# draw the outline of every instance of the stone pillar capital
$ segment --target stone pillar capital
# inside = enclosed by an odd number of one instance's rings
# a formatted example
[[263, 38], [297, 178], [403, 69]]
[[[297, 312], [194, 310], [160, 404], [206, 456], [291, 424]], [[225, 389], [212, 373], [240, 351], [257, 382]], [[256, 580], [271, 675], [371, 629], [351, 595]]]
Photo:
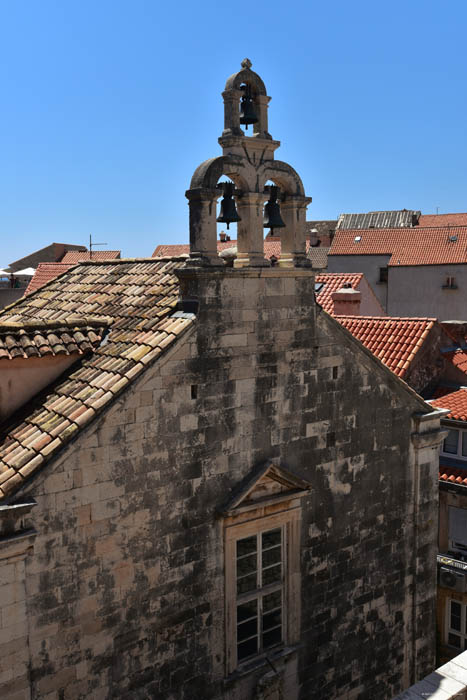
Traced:
[[196, 189], [186, 190], [185, 195], [189, 201], [198, 201], [211, 202], [218, 199], [222, 193], [219, 189], [201, 188], [194, 188]]

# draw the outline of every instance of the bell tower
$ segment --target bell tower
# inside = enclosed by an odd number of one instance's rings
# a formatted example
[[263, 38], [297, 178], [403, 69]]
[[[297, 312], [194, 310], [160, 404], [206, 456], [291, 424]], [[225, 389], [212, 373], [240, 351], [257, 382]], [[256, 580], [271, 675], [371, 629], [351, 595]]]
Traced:
[[[223, 266], [224, 262], [217, 254], [217, 228], [216, 213], [217, 201], [223, 194], [220, 221], [227, 224], [237, 221], [237, 256], [233, 267], [266, 267], [271, 264], [264, 256], [264, 227], [280, 230], [281, 246], [280, 267], [303, 267], [309, 264], [306, 255], [306, 207], [312, 201], [305, 194], [302, 182], [296, 171], [289, 164], [274, 159], [274, 154], [281, 142], [273, 140], [268, 130], [268, 108], [269, 100], [264, 83], [258, 74], [251, 70], [252, 62], [246, 58], [241, 62], [241, 70], [228, 78], [222, 95], [224, 100], [224, 128], [219, 141], [223, 154], [204, 162], [195, 170], [186, 196], [189, 200], [190, 222], [190, 266]], [[223, 175], [233, 182], [218, 182]], [[251, 124], [252, 132], [248, 133]]]

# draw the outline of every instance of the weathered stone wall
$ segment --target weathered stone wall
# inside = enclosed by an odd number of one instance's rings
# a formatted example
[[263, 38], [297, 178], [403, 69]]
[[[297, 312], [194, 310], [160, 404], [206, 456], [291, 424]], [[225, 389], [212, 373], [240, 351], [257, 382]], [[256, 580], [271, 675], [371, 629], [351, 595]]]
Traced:
[[[425, 406], [332, 318], [314, 306], [314, 280], [309, 271], [272, 269], [205, 272], [182, 278], [185, 293], [200, 298], [198, 321], [192, 330], [27, 487], [38, 503], [33, 513], [37, 534], [33, 555], [26, 559], [27, 614], [29, 634], [31, 697], [46, 700], [99, 699], [216, 700], [357, 698], [389, 698], [429, 671], [434, 659], [434, 615], [436, 531], [437, 418], [419, 424], [411, 418]], [[292, 653], [272, 678], [270, 666], [225, 681], [223, 525], [215, 510], [255, 464], [272, 458], [313, 483], [311, 495], [303, 499], [301, 558], [302, 584], [302, 646]], [[411, 433], [429, 436], [411, 440]]]

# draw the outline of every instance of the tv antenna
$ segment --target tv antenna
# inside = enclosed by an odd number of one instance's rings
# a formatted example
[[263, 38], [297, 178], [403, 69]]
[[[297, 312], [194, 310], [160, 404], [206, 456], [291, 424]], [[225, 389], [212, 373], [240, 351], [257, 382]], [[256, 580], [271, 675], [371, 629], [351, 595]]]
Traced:
[[92, 241], [92, 236], [90, 233], [89, 239], [89, 243], [90, 259], [92, 259], [92, 257], [93, 247], [107, 245], [107, 243], [97, 243]]

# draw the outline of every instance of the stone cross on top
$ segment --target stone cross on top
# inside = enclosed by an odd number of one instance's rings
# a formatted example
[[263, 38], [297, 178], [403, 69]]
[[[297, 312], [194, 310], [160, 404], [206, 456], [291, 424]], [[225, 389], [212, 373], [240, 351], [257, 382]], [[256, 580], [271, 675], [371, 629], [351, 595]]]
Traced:
[[[263, 81], [251, 68], [251, 60], [245, 59], [241, 62], [242, 69], [228, 78], [222, 95], [224, 100], [224, 129], [219, 140], [224, 155], [204, 161], [195, 171], [185, 197], [189, 199], [190, 221], [190, 265], [213, 266], [225, 265], [217, 251], [216, 205], [223, 192], [223, 188], [217, 184], [224, 175], [234, 183], [231, 188], [238, 215], [237, 224], [237, 256], [234, 267], [269, 266], [269, 261], [264, 258], [263, 227], [263, 209], [272, 192], [266, 183], [271, 182], [278, 187], [278, 198], [282, 220], [285, 226], [279, 229], [281, 240], [281, 257], [278, 264], [283, 267], [304, 266], [308, 264], [306, 253], [306, 207], [311, 201], [311, 197], [306, 197], [301, 179], [295, 170], [288, 164], [274, 159], [274, 153], [281, 143], [273, 140], [268, 131], [268, 104], [270, 100]], [[240, 126], [252, 122], [253, 133], [250, 137]], [[245, 117], [248, 109], [250, 119]]]

